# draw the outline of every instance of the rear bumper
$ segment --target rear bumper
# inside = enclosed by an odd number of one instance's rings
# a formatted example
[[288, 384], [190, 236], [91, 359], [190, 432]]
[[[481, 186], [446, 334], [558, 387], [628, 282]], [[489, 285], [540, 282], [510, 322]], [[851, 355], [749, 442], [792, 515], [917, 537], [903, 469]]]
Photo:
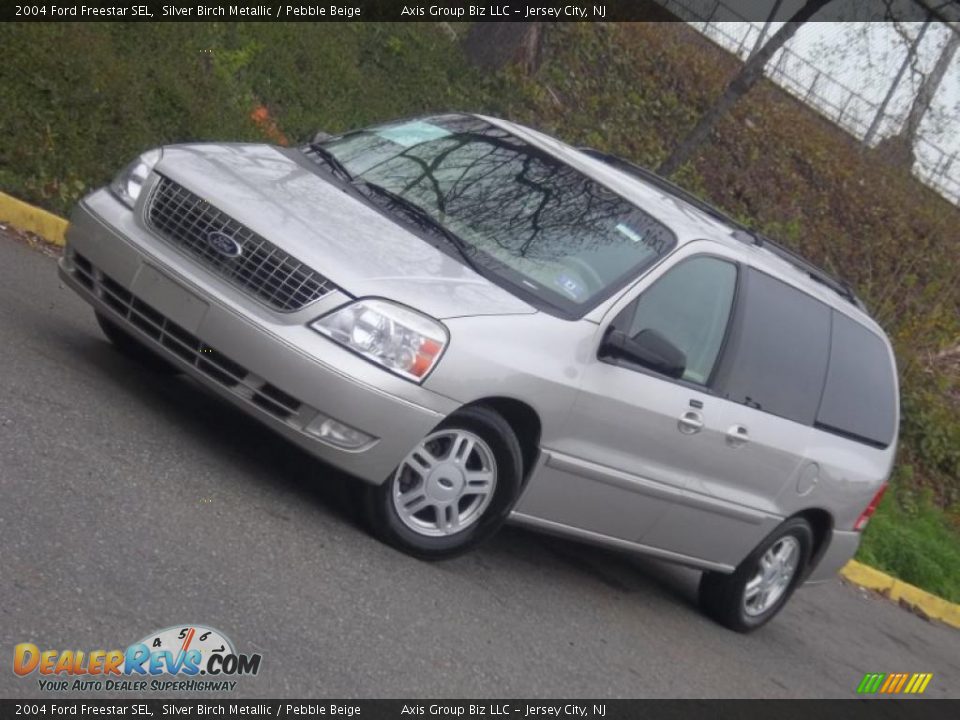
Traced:
[[[90, 304], [190, 376], [318, 458], [371, 483], [383, 482], [408, 451], [459, 404], [373, 365], [306, 327], [307, 322], [349, 299], [336, 292], [298, 313], [282, 314], [270, 311], [205, 271], [154, 236], [133, 214], [107, 193], [100, 190], [84, 200], [73, 213], [67, 236], [67, 249], [58, 266], [62, 280]], [[368, 442], [356, 449], [343, 449], [317, 437], [317, 428], [328, 417], [372, 436]]]
[[861, 533], [856, 532], [832, 530], [829, 542], [819, 561], [807, 578], [805, 584], [819, 584], [834, 578], [842, 567], [854, 556], [860, 544]]

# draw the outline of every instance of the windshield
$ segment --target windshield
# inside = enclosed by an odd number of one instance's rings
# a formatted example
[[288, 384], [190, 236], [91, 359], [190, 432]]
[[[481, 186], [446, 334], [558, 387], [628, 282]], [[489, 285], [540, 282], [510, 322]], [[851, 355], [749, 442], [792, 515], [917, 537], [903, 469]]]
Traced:
[[450, 115], [383, 125], [323, 143], [357, 180], [384, 187], [425, 211], [431, 218], [461, 239], [463, 249], [483, 274], [573, 315], [580, 315], [671, 248], [675, 239], [667, 227], [615, 193], [560, 160], [493, 125], [471, 116]]

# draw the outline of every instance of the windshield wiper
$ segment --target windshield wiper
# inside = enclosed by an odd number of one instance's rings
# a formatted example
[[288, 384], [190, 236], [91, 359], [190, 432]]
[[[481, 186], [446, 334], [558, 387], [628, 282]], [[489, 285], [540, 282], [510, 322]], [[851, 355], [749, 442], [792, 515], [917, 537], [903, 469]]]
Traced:
[[353, 181], [353, 175], [339, 159], [330, 149], [319, 143], [308, 143], [309, 150], [325, 163], [335, 174], [348, 181]]
[[420, 226], [430, 230], [444, 238], [448, 243], [454, 247], [467, 265], [478, 274], [485, 275], [468, 249], [469, 245], [460, 237], [449, 229], [423, 208], [402, 195], [377, 184], [367, 181], [363, 181], [363, 187], [397, 205]]

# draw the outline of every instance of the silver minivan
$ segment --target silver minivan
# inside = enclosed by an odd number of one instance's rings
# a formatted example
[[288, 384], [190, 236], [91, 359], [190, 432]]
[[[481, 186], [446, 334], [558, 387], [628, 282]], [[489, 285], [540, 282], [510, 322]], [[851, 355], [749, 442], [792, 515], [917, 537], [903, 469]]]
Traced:
[[899, 402], [894, 359], [888, 339], [846, 285], [646, 170], [594, 150], [578, 149], [518, 124], [470, 114], [445, 114], [395, 122], [315, 140], [298, 149], [256, 144], [186, 144], [148, 151], [123, 170], [110, 186], [87, 195], [73, 213], [60, 274], [92, 306], [105, 333], [118, 347], [158, 371], [187, 374], [317, 457], [364, 481], [364, 507], [376, 535], [400, 550], [428, 560], [450, 557], [478, 545], [507, 521], [624, 551], [643, 553], [703, 570], [699, 598], [708, 615], [739, 632], [757, 628], [778, 612], [799, 583], [827, 580], [853, 555], [890, 473], [897, 441]]

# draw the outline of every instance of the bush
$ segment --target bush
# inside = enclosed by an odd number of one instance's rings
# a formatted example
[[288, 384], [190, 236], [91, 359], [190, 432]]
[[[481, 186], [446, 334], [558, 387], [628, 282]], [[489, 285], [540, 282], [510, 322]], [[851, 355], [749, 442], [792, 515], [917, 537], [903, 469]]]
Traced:
[[65, 215], [83, 193], [102, 184], [140, 152], [158, 144], [210, 140], [265, 140], [263, 133], [251, 120], [252, 111], [263, 103], [290, 139], [303, 140], [320, 128], [336, 131], [393, 117], [434, 110], [484, 107], [483, 80], [466, 66], [451, 39], [433, 25], [400, 24], [146, 23], [0, 24], [0, 43], [6, 54], [0, 69], [5, 105], [0, 121], [0, 187], [19, 197]]
[[895, 485], [893, 493], [888, 493], [865, 531], [859, 559], [866, 563], [953, 602], [960, 602], [960, 546], [956, 529], [950, 526], [943, 512], [932, 503], [929, 491], [916, 496]]

